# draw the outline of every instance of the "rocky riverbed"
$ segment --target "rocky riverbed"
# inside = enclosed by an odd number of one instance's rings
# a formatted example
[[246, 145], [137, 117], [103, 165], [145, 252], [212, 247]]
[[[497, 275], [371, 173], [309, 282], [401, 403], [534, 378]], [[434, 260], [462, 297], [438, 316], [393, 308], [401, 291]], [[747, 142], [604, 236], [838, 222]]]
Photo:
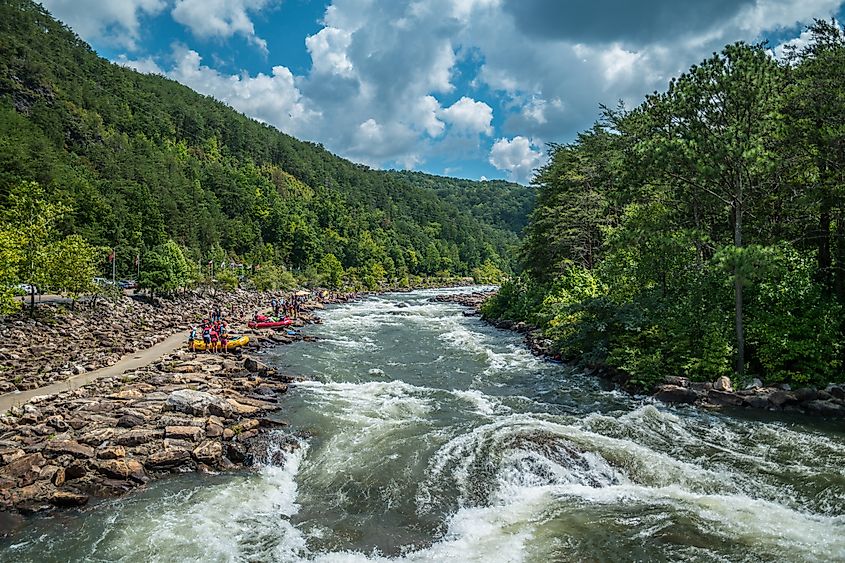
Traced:
[[[759, 380], [755, 380], [737, 390], [729, 378], [721, 377], [713, 382], [696, 382], [684, 377], [669, 376], [649, 391], [653, 397], [667, 403], [695, 404], [707, 408], [735, 407], [790, 412], [845, 419], [845, 386], [832, 384], [823, 389], [804, 388], [794, 390], [787, 386], [766, 386]], [[541, 331], [524, 322], [484, 319], [496, 327], [523, 333], [526, 344], [535, 354], [559, 360], [552, 347], [552, 342], [544, 337]], [[496, 293], [495, 291], [435, 296], [434, 301], [455, 303], [471, 308], [471, 314], [479, 314], [484, 301]], [[600, 367], [594, 367], [591, 371], [594, 375], [607, 379], [634, 393], [643, 391], [631, 387], [624, 373], [613, 371]]]
[[85, 505], [91, 497], [106, 497], [123, 494], [171, 472], [231, 470], [249, 465], [259, 432], [285, 424], [270, 415], [280, 409], [278, 402], [292, 378], [282, 375], [253, 358], [228, 355], [196, 354], [180, 350], [146, 367], [115, 377], [105, 378], [75, 390], [33, 400], [0, 416], [0, 509], [33, 512], [49, 508]]

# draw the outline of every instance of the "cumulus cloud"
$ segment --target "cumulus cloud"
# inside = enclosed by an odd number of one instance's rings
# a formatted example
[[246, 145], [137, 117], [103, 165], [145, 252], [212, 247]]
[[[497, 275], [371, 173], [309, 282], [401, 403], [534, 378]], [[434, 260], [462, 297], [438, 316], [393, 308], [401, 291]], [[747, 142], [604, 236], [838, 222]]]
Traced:
[[257, 36], [249, 12], [258, 12], [271, 4], [271, 0], [177, 0], [171, 14], [174, 20], [188, 27], [195, 36], [202, 38], [217, 37], [226, 39], [236, 34], [244, 36], [248, 41], [267, 54], [267, 44], [265, 40]]
[[491, 135], [493, 132], [492, 122], [493, 118], [493, 110], [489, 105], [483, 102], [477, 101], [465, 96], [449, 107], [440, 112], [444, 119], [452, 125], [453, 129], [463, 133], [476, 134], [480, 133]]
[[295, 84], [294, 77], [288, 68], [281, 66], [273, 67], [271, 75], [260, 73], [252, 77], [246, 74], [236, 75], [226, 75], [202, 64], [202, 59], [196, 51], [180, 48], [175, 51], [176, 63], [166, 76], [185, 84], [201, 93], [212, 96], [227, 103], [236, 109], [261, 121], [274, 125], [291, 134], [308, 137], [308, 124], [319, 118], [319, 113], [309, 108]]
[[545, 162], [545, 154], [526, 138], [521, 136], [517, 136], [512, 139], [502, 138], [497, 140], [492, 146], [489, 157], [489, 162], [498, 169], [506, 172], [509, 180], [526, 184], [531, 178], [535, 170]]
[[43, 6], [49, 10], [52, 15], [71, 27], [78, 34], [88, 41], [105, 41], [132, 50], [136, 48], [142, 17], [156, 15], [166, 8], [165, 0], [75, 0], [42, 0]]
[[[297, 77], [281, 64], [259, 73], [225, 74], [215, 70], [195, 52], [183, 48], [167, 75], [299, 137], [323, 143], [327, 148], [353, 160], [378, 167], [413, 166], [438, 158], [451, 165], [464, 159], [483, 159], [517, 181], [525, 182], [546, 157], [542, 147], [548, 142], [569, 142], [599, 116], [599, 104], [614, 105], [620, 100], [632, 108], [650, 91], [665, 89], [670, 79], [734, 40], [756, 41], [775, 31], [778, 35], [816, 17], [827, 18], [841, 7], [843, 0], [710, 0], [704, 2], [600, 0], [397, 0], [331, 0], [317, 31], [303, 40], [312, 65]], [[239, 34], [261, 46], [252, 21], [259, 11], [278, 4], [282, 0], [115, 0], [104, 10], [122, 13], [104, 18], [121, 29], [138, 30], [138, 18], [161, 11], [166, 2], [174, 18], [188, 26], [196, 37], [229, 37]], [[160, 72], [154, 60], [133, 55], [117, 61], [146, 72]], [[54, 5], [94, 4], [93, 0], [47, 0]], [[270, 60], [284, 53], [270, 53]], [[448, 105], [443, 98], [458, 101]]]
[[114, 62], [118, 64], [132, 69], [144, 74], [159, 74], [164, 75], [165, 73], [152, 57], [148, 57], [140, 59], [134, 60], [129, 59], [125, 54], [120, 54]]

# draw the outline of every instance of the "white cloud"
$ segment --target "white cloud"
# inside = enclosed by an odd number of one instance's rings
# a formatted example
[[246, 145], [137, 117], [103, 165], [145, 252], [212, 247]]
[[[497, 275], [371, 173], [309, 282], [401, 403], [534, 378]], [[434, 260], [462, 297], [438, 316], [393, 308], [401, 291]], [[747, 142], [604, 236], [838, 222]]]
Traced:
[[100, 40], [134, 50], [139, 36], [141, 16], [153, 16], [163, 11], [166, 6], [166, 0], [42, 0], [43, 6], [49, 10], [53, 16], [70, 26], [75, 32], [88, 41]]
[[265, 40], [257, 36], [249, 12], [257, 12], [269, 6], [272, 0], [177, 0], [171, 14], [174, 20], [188, 27], [195, 36], [202, 38], [217, 37], [226, 39], [236, 34], [244, 36], [248, 41], [258, 47], [262, 52], [267, 53], [267, 44]]
[[493, 144], [489, 156], [489, 162], [498, 169], [506, 172], [509, 180], [526, 184], [531, 178], [535, 169], [545, 162], [545, 154], [526, 138], [521, 136], [517, 136], [512, 139], [503, 138], [499, 139]]
[[124, 66], [145, 74], [159, 74], [164, 75], [165, 73], [152, 57], [135, 60], [130, 59], [124, 54], [120, 54], [114, 62], [122, 66]]
[[271, 75], [260, 73], [253, 77], [246, 74], [238, 75], [225, 75], [203, 64], [199, 54], [193, 50], [177, 49], [176, 54], [177, 59], [175, 67], [167, 73], [168, 77], [187, 85], [201, 93], [212, 96], [229, 104], [236, 109], [259, 120], [273, 125], [288, 133], [308, 137], [309, 123], [319, 118], [319, 113], [310, 109], [295, 84], [294, 78], [289, 69], [283, 66], [274, 66]]
[[305, 43], [312, 59], [312, 72], [334, 74], [342, 76], [350, 76], [353, 70], [353, 66], [347, 54], [351, 41], [351, 32], [331, 27], [325, 27], [316, 34], [306, 37]]
[[443, 109], [440, 113], [445, 120], [451, 124], [454, 130], [465, 133], [474, 134], [483, 133], [489, 135], [493, 133], [492, 121], [493, 117], [493, 110], [489, 105], [483, 102], [476, 101], [468, 97], [464, 96], [450, 107]]

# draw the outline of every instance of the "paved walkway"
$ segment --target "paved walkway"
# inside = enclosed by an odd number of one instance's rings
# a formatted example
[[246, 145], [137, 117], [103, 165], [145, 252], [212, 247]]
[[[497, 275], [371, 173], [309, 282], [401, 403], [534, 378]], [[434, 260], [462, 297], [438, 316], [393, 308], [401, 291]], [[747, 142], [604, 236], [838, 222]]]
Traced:
[[125, 356], [113, 365], [70, 377], [66, 380], [35, 389], [25, 391], [21, 391], [0, 395], [0, 413], [4, 413], [14, 406], [22, 404], [37, 396], [50, 395], [78, 388], [94, 381], [100, 378], [120, 375], [127, 371], [139, 368], [148, 365], [162, 356], [184, 346], [187, 338], [187, 331], [181, 330], [163, 341], [149, 348]]

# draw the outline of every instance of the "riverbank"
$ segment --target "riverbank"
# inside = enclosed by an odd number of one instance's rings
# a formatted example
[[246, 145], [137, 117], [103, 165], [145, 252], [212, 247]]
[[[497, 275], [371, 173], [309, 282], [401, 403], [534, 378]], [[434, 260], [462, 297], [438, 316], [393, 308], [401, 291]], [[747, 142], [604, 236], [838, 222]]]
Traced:
[[[845, 386], [832, 384], [823, 389], [802, 388], [793, 390], [788, 385], [778, 386], [767, 386], [757, 379], [742, 389], [735, 389], [729, 377], [721, 377], [713, 382], [696, 382], [684, 377], [668, 376], [662, 382], [651, 389], [643, 389], [632, 384], [623, 372], [607, 370], [597, 365], [587, 370], [590, 374], [610, 381], [631, 394], [646, 394], [665, 403], [676, 404], [690, 404], [710, 409], [739, 408], [803, 414], [835, 418], [845, 418]], [[487, 323], [502, 329], [518, 332], [524, 335], [524, 341], [534, 354], [556, 360], [561, 360], [553, 351], [552, 342], [544, 337], [541, 331], [523, 322], [490, 319], [482, 317]], [[432, 299], [441, 302], [451, 302], [470, 308], [473, 315], [481, 315], [480, 310], [484, 302], [497, 292], [490, 291], [438, 296]]]

